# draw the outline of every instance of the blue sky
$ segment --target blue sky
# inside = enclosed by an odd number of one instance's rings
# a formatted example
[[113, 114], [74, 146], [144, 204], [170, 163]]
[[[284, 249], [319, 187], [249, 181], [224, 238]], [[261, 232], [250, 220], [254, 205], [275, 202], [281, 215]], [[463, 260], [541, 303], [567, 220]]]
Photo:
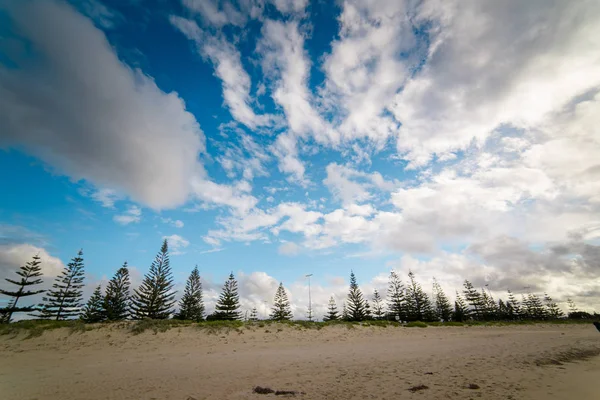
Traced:
[[499, 294], [529, 286], [540, 293], [547, 289], [561, 301], [572, 296], [583, 307], [598, 307], [600, 208], [598, 106], [599, 101], [600, 13], [591, 1], [573, 6], [542, 1], [469, 3], [449, 1], [404, 2], [275, 0], [28, 0], [20, 2], [0, 1], [0, 161], [3, 189], [0, 199], [0, 271], [11, 271], [38, 251], [45, 257], [49, 277], [83, 247], [90, 286], [108, 279], [125, 259], [133, 267], [135, 280], [145, 273], [164, 237], [170, 241], [175, 279], [181, 284], [196, 263], [205, 279], [209, 307], [230, 270], [240, 276], [243, 305], [248, 308], [270, 298], [280, 280], [289, 288], [296, 314], [305, 309], [306, 273], [314, 273], [315, 300], [324, 307], [331, 294], [342, 302], [351, 268], [368, 294], [375, 288], [385, 291], [385, 276], [394, 268], [404, 274], [411, 268], [427, 289], [434, 275], [451, 294], [466, 278]]

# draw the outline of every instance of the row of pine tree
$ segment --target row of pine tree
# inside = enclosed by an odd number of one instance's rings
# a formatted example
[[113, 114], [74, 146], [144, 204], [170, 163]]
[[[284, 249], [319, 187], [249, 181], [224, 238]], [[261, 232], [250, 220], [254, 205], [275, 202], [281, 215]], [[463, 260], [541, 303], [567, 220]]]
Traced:
[[[184, 320], [200, 321], [205, 319], [205, 311], [200, 274], [197, 267], [192, 270], [179, 305], [179, 311], [175, 313], [175, 293], [168, 252], [168, 244], [166, 239], [139, 287], [130, 292], [130, 280], [127, 262], [123, 264], [108, 283], [104, 295], [99, 285], [94, 291], [87, 303], [83, 304], [84, 261], [82, 250], [68, 263], [49, 290], [33, 290], [34, 286], [42, 284], [41, 259], [36, 255], [16, 272], [21, 280], [5, 279], [19, 288], [15, 291], [0, 289], [0, 293], [11, 297], [8, 306], [0, 309], [1, 322], [10, 322], [14, 313], [22, 312], [39, 319], [62, 320], [80, 318], [86, 322], [116, 321], [128, 319], [165, 319], [171, 317]], [[506, 300], [495, 300], [489, 291], [476, 289], [470, 281], [465, 281], [462, 293], [457, 292], [453, 305], [435, 278], [433, 284], [433, 295], [431, 299], [416, 280], [413, 272], [409, 272], [406, 287], [397, 272], [391, 271], [386, 300], [375, 290], [370, 301], [364, 297], [352, 271], [349, 292], [339, 313], [334, 297], [330, 298], [324, 321], [343, 320], [347, 321], [382, 320], [413, 321], [456, 321], [477, 320], [481, 321], [502, 320], [546, 320], [564, 318], [563, 312], [548, 294], [542, 298], [532, 292], [522, 296], [520, 302], [509, 289]], [[242, 320], [237, 282], [232, 272], [225, 283], [217, 302], [214, 313], [206, 316], [207, 320]], [[290, 303], [284, 287], [281, 282], [275, 294], [270, 319], [280, 321], [291, 320], [293, 316]], [[36, 306], [19, 306], [19, 299], [43, 293], [42, 303]], [[593, 315], [577, 311], [573, 302], [569, 299], [569, 318], [585, 318]], [[250, 320], [258, 320], [258, 310], [254, 308], [244, 318]], [[312, 310], [308, 310], [310, 319], [312, 319]]]

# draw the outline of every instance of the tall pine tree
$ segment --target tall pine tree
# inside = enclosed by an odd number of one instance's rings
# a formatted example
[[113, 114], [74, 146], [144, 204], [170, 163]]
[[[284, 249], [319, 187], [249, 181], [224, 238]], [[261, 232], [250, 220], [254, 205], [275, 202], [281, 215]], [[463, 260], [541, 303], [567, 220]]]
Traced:
[[331, 296], [328, 304], [328, 308], [327, 313], [322, 320], [327, 321], [334, 321], [339, 319], [340, 318], [338, 314], [337, 306], [335, 300], [333, 296]]
[[357, 284], [355, 275], [351, 270], [350, 281], [350, 285], [349, 292], [347, 298], [347, 302], [346, 309], [347, 307], [348, 320], [353, 321], [362, 321], [366, 318], [365, 309], [365, 302], [361, 291]]
[[406, 298], [407, 320], [419, 321], [430, 320], [433, 318], [433, 309], [429, 298], [420, 285], [416, 280], [413, 272], [409, 270], [409, 283], [406, 292]]
[[149, 271], [145, 276], [139, 288], [135, 289], [131, 301], [132, 318], [137, 319], [167, 319], [173, 312], [172, 308], [175, 303], [175, 291], [173, 291], [173, 281], [168, 252], [168, 244], [165, 238], [158, 254], [152, 264]]
[[270, 319], [277, 321], [282, 321], [291, 320], [293, 315], [291, 309], [287, 294], [284, 288], [282, 283], [280, 283], [278, 288], [274, 297], [274, 302], [272, 310], [270, 315]]
[[84, 322], [89, 323], [95, 323], [103, 321], [106, 317], [103, 298], [101, 291], [101, 286], [99, 285], [95, 290], [85, 306], [80, 317]]
[[511, 291], [512, 290], [507, 290], [508, 294], [508, 299], [506, 303], [507, 313], [507, 318], [510, 320], [519, 320], [522, 316], [522, 311], [519, 302]]
[[47, 292], [47, 296], [43, 297], [40, 312], [36, 317], [43, 319], [63, 320], [73, 317], [78, 317], [80, 313], [82, 305], [82, 293], [84, 274], [83, 252], [80, 250], [77, 255], [67, 265], [56, 279], [51, 289]]
[[558, 319], [564, 317], [564, 314], [557, 304], [547, 293], [545, 293], [544, 300], [547, 314], [550, 319]]
[[433, 290], [435, 305], [435, 313], [437, 318], [445, 322], [451, 321], [452, 316], [452, 306], [449, 300], [445, 294], [443, 290], [435, 278], [434, 277]]
[[482, 299], [481, 293], [475, 289], [471, 282], [466, 279], [464, 283], [464, 288], [463, 292], [467, 303], [470, 307], [469, 314], [475, 319], [479, 320], [483, 319], [483, 309], [484, 307]]
[[129, 314], [130, 300], [130, 280], [127, 262], [124, 262], [123, 266], [119, 268], [113, 277], [108, 283], [104, 299], [104, 306], [106, 317], [109, 321], [114, 321], [123, 320], [127, 318]]
[[468, 307], [465, 301], [460, 294], [456, 290], [456, 297], [454, 311], [452, 316], [452, 320], [456, 322], [464, 322], [469, 318]]
[[239, 320], [241, 317], [239, 310], [240, 306], [237, 282], [232, 272], [224, 286], [216, 305], [216, 310], [213, 316], [213, 319], [222, 320]]
[[405, 291], [404, 286], [399, 276], [395, 271], [391, 271], [390, 273], [388, 289], [387, 294], [388, 310], [389, 314], [393, 316], [394, 319], [398, 319], [404, 321], [406, 317]]
[[254, 322], [254, 321], [258, 321], [258, 312], [256, 307], [253, 307], [250, 314], [249, 321]]
[[177, 316], [178, 319], [195, 321], [198, 322], [204, 319], [204, 308], [202, 288], [201, 280], [198, 268], [196, 265], [187, 280], [185, 290], [179, 304], [180, 306], [180, 310]]
[[40, 258], [37, 254], [33, 256], [32, 260], [27, 262], [25, 265], [20, 267], [16, 274], [20, 276], [20, 280], [16, 281], [5, 277], [6, 281], [19, 287], [16, 291], [12, 291], [0, 289], [1, 294], [12, 297], [11, 300], [6, 308], [0, 309], [0, 313], [4, 314], [4, 322], [8, 323], [11, 321], [13, 313], [18, 312], [31, 312], [35, 310], [35, 306], [18, 307], [18, 301], [22, 298], [42, 293], [46, 290], [29, 290], [32, 286], [41, 284], [44, 281], [40, 278], [42, 275]]
[[384, 319], [385, 315], [385, 313], [383, 307], [383, 301], [377, 289], [375, 289], [373, 295], [372, 301], [373, 303], [372, 312], [374, 319], [379, 320], [380, 320]]

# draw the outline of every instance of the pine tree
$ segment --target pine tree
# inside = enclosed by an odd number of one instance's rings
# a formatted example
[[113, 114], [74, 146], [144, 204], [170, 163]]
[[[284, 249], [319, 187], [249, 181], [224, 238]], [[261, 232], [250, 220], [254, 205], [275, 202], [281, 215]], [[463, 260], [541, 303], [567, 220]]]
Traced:
[[383, 301], [378, 291], [375, 288], [373, 295], [372, 302], [373, 300], [373, 316], [376, 320], [380, 320], [384, 319], [385, 315], [385, 313], [383, 307]]
[[390, 273], [388, 291], [387, 290], [388, 308], [389, 314], [393, 315], [394, 319], [405, 320], [406, 318], [405, 289], [400, 278], [395, 271], [391, 271]]
[[281, 282], [276, 292], [274, 299], [274, 303], [270, 317], [272, 320], [281, 321], [291, 320], [293, 315], [291, 309], [287, 294]]
[[368, 300], [366, 298], [364, 303], [365, 305], [364, 310], [364, 319], [367, 320], [371, 320], [373, 319], [373, 315], [372, 313], [370, 304]]
[[134, 293], [131, 299], [131, 307], [133, 319], [142, 319], [146, 318], [155, 319], [167, 319], [173, 312], [172, 308], [175, 303], [175, 291], [173, 291], [173, 281], [168, 252], [168, 244], [165, 238], [158, 254], [152, 264], [149, 271], [144, 277], [144, 279], [138, 289], [134, 289]]
[[496, 303], [492, 296], [486, 290], [482, 288], [481, 291], [481, 302], [483, 318], [485, 320], [493, 320], [497, 318], [498, 311]]
[[178, 319], [195, 321], [198, 322], [203, 320], [204, 316], [204, 307], [202, 289], [201, 278], [197, 266], [195, 266], [187, 280], [183, 296], [179, 303], [180, 309], [179, 313], [177, 316]]
[[545, 292], [544, 299], [547, 314], [550, 319], [558, 319], [564, 317], [564, 313], [562, 311], [549, 295]]
[[328, 310], [326, 315], [324, 316], [323, 320], [326, 321], [334, 321], [339, 319], [340, 318], [338, 314], [337, 307], [335, 300], [333, 296], [331, 296], [328, 305]]
[[579, 312], [579, 311], [574, 302], [571, 298], [568, 298], [567, 301], [568, 306], [569, 310], [568, 314], [568, 318], [571, 318], [575, 316], [573, 315]]
[[95, 323], [103, 321], [105, 318], [106, 313], [105, 313], [103, 297], [101, 291], [101, 286], [99, 285], [94, 291], [92, 295], [83, 309], [82, 313], [80, 317], [84, 322], [89, 323]]
[[509, 289], [508, 292], [508, 300], [506, 304], [507, 308], [507, 315], [508, 319], [513, 320], [517, 320], [521, 318], [522, 316], [522, 311], [519, 302], [514, 295]]
[[4, 278], [8, 282], [18, 286], [18, 290], [12, 291], [0, 289], [1, 294], [12, 297], [12, 299], [7, 307], [0, 309], [0, 313], [4, 315], [2, 322], [7, 323], [11, 321], [13, 313], [18, 312], [31, 312], [35, 310], [35, 306], [17, 307], [18, 302], [21, 298], [39, 294], [45, 292], [45, 290], [25, 290], [33, 286], [41, 284], [43, 281], [40, 277], [42, 276], [41, 267], [41, 263], [39, 255], [35, 255], [32, 259], [23, 266], [20, 267], [16, 274], [20, 276], [20, 280], [16, 281], [8, 278]]
[[239, 320], [241, 316], [238, 310], [240, 306], [237, 282], [232, 272], [225, 284], [216, 305], [216, 310], [214, 314], [214, 319], [221, 320]]
[[452, 313], [452, 306], [449, 300], [443, 291], [443, 290], [435, 278], [434, 277], [433, 289], [435, 305], [435, 313], [437, 318], [445, 322], [451, 321]]
[[406, 299], [407, 319], [415, 321], [431, 320], [433, 316], [431, 303], [427, 295], [423, 290], [420, 284], [415, 279], [414, 272], [410, 271], [408, 275], [410, 281], [406, 290]]
[[82, 305], [82, 293], [84, 274], [83, 252], [80, 250], [77, 256], [73, 258], [56, 278], [51, 290], [47, 291], [47, 296], [43, 297], [40, 312], [36, 317], [43, 319], [49, 319], [62, 320], [79, 316]]
[[467, 279], [464, 283], [464, 288], [463, 292], [467, 303], [470, 307], [469, 313], [474, 317], [472, 318], [479, 320], [483, 319], [483, 310], [482, 297], [480, 293], [473, 286]]
[[460, 294], [456, 290], [456, 297], [454, 311], [452, 316], [452, 320], [456, 322], [463, 322], [467, 320], [469, 316], [468, 307], [465, 301]]
[[357, 284], [355, 275], [351, 270], [350, 281], [350, 287], [349, 292], [347, 298], [347, 309], [348, 319], [351, 321], [361, 321], [365, 319], [365, 302], [361, 291]]
[[249, 319], [251, 322], [258, 321], [258, 312], [256, 307], [254, 307], [251, 311]]
[[342, 310], [342, 314], [341, 318], [343, 321], [347, 321], [349, 320], [349, 316], [345, 301], [344, 303], [343, 301]]
[[495, 319], [502, 320], [507, 320], [508, 318], [509, 312], [509, 308], [506, 304], [502, 299], [498, 299], [497, 314], [497, 318]]
[[530, 292], [529, 291], [526, 298], [524, 297], [523, 303], [525, 307], [526, 311], [527, 318], [537, 320], [542, 320], [546, 318], [546, 311], [540, 298], [536, 295]]
[[123, 320], [128, 317], [130, 304], [130, 296], [129, 292], [130, 286], [130, 280], [127, 262], [124, 262], [123, 266], [119, 268], [113, 277], [108, 283], [104, 299], [104, 306], [106, 317], [109, 321], [114, 321]]

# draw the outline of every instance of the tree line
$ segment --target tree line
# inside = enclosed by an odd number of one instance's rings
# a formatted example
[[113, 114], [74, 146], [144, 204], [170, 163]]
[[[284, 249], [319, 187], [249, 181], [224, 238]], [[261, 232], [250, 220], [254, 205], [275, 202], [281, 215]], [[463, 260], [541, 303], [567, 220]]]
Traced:
[[[0, 289], [0, 293], [11, 298], [7, 307], [0, 308], [0, 322], [9, 323], [14, 313], [23, 312], [35, 318], [50, 320], [63, 320], [77, 318], [89, 323], [108, 321], [173, 318], [192, 321], [213, 320], [258, 320], [258, 310], [254, 308], [242, 316], [237, 282], [234, 275], [230, 274], [224, 285], [212, 314], [205, 315], [201, 278], [197, 265], [190, 273], [176, 313], [175, 292], [168, 251], [168, 242], [164, 240], [161, 248], [139, 287], [132, 290], [127, 262], [118, 270], [108, 283], [103, 294], [101, 286], [97, 286], [87, 302], [83, 303], [84, 271], [83, 251], [79, 251], [56, 278], [50, 290], [34, 290], [43, 283], [40, 256], [36, 255], [16, 272], [20, 279], [5, 279], [17, 287], [15, 291]], [[453, 305], [435, 278], [433, 282], [433, 294], [431, 298], [417, 281], [413, 272], [409, 271], [406, 286], [396, 271], [391, 271], [385, 298], [375, 289], [370, 299], [366, 299], [357, 283], [355, 274], [351, 271], [349, 291], [340, 313], [333, 295], [329, 301], [323, 321], [355, 321], [374, 320], [463, 322], [469, 320], [485, 321], [502, 320], [551, 320], [565, 317], [563, 312], [547, 293], [542, 297], [530, 292], [522, 295], [520, 300], [508, 289], [506, 299], [495, 299], [489, 290], [475, 288], [471, 282], [465, 280], [462, 291], [456, 291], [456, 299]], [[294, 319], [290, 303], [285, 287], [280, 283], [276, 291], [269, 319], [281, 321]], [[595, 316], [578, 310], [570, 298], [568, 318], [591, 318]], [[19, 299], [44, 293], [40, 305], [20, 306]]]

